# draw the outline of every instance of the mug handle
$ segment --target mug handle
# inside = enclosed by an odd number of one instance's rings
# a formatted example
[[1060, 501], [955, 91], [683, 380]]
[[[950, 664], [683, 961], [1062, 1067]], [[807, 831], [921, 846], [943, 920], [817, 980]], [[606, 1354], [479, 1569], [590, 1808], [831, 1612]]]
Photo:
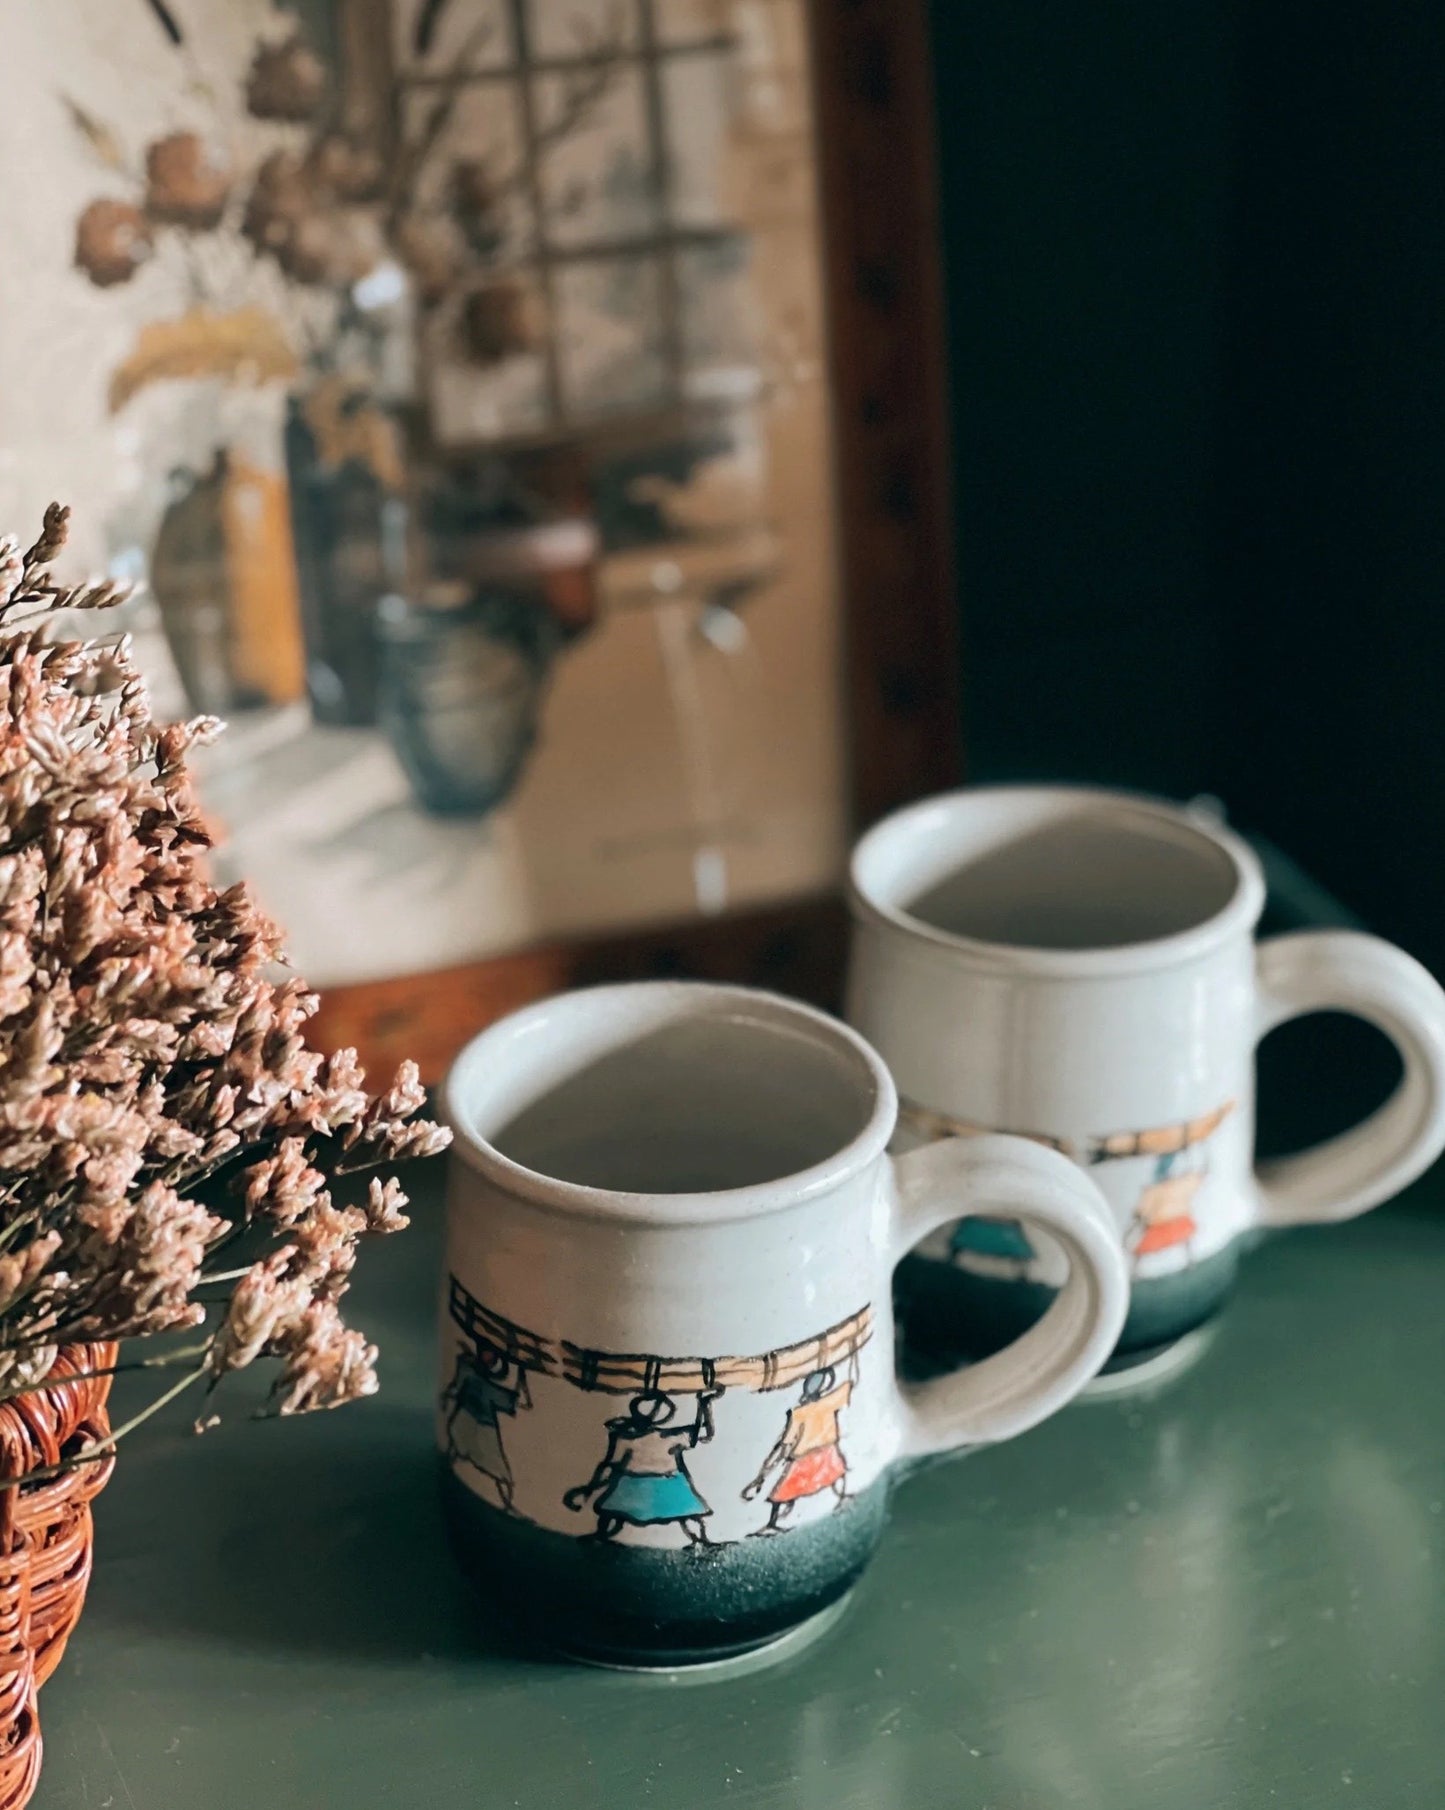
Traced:
[[1349, 930], [1286, 934], [1261, 943], [1258, 950], [1258, 1038], [1291, 1017], [1332, 1009], [1357, 1014], [1384, 1032], [1396, 1046], [1405, 1065], [1402, 1080], [1389, 1100], [1360, 1124], [1301, 1153], [1259, 1165], [1257, 1222], [1268, 1229], [1347, 1220], [1391, 1197], [1419, 1175], [1445, 1149], [1445, 993], [1421, 963], [1382, 939]]
[[1023, 1432], [1061, 1408], [1099, 1369], [1115, 1345], [1129, 1307], [1128, 1271], [1113, 1218], [1097, 1187], [1082, 1170], [1061, 1154], [1019, 1137], [991, 1134], [968, 1139], [943, 1139], [892, 1159], [897, 1186], [892, 1251], [894, 1264], [936, 1228], [971, 1214], [1024, 1220], [1047, 1231], [1063, 1249], [1069, 1261], [1068, 1277], [1040, 1321], [999, 1353], [948, 1376], [913, 1386], [900, 1386], [902, 1425], [899, 1458], [904, 1461], [1000, 1441]]

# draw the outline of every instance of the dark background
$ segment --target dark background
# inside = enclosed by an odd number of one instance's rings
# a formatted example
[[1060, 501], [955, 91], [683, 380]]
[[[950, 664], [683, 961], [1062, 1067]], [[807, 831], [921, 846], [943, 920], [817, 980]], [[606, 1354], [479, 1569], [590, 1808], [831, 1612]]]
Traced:
[[1445, 8], [1378, 0], [1369, 5], [1045, 0], [933, 0], [933, 33], [950, 343], [967, 772], [972, 779], [1074, 776], [1175, 794], [1218, 793], [1238, 827], [1268, 836], [1369, 925], [1445, 971], [1438, 814], [1445, 765], [1438, 706], [1445, 653]]

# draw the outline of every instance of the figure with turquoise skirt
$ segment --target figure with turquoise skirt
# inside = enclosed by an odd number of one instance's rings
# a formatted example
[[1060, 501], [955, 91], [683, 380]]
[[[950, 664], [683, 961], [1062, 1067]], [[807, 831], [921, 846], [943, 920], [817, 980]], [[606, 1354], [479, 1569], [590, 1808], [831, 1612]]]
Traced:
[[1035, 1253], [1022, 1227], [1017, 1221], [977, 1215], [960, 1220], [953, 1229], [949, 1243], [949, 1259], [960, 1267], [1011, 1279], [1024, 1279]]
[[712, 1547], [705, 1523], [712, 1510], [697, 1490], [687, 1468], [686, 1453], [714, 1436], [712, 1403], [722, 1390], [714, 1388], [701, 1391], [696, 1398], [696, 1415], [689, 1424], [675, 1425], [676, 1403], [670, 1395], [653, 1389], [634, 1395], [626, 1414], [607, 1421], [608, 1449], [588, 1481], [567, 1491], [562, 1499], [567, 1509], [578, 1513], [595, 1497], [596, 1539], [613, 1541], [625, 1527], [681, 1526], [690, 1547]]

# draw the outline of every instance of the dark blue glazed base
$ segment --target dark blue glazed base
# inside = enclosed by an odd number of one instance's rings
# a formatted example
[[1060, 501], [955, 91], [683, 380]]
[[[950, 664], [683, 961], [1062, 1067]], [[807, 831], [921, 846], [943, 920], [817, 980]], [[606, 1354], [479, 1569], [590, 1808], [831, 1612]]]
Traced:
[[[922, 1372], [961, 1358], [980, 1358], [1001, 1349], [1037, 1322], [1054, 1298], [1055, 1290], [1036, 1283], [979, 1276], [952, 1264], [911, 1255], [898, 1268], [896, 1286], [897, 1313], [910, 1369]], [[1231, 1245], [1185, 1271], [1135, 1284], [1125, 1325], [1105, 1372], [1134, 1366], [1185, 1335], [1217, 1313], [1233, 1287], [1238, 1265], [1237, 1246]]]
[[561, 1534], [509, 1515], [483, 1501], [444, 1468], [444, 1506], [457, 1560], [493, 1612], [531, 1641], [596, 1662], [623, 1666], [678, 1667], [726, 1659], [765, 1646], [832, 1606], [856, 1583], [878, 1544], [886, 1512], [887, 1483], [884, 1478], [819, 1521], [769, 1538], [749, 1538], [708, 1549], [658, 1550]]

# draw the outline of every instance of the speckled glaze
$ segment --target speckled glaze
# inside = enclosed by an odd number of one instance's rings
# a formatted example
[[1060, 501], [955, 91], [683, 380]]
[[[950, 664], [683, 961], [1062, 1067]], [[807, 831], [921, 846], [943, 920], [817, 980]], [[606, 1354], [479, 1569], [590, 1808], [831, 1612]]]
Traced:
[[[1095, 1373], [1115, 1340], [1127, 1305], [1127, 1275], [1107, 1211], [1091, 1181], [1064, 1159], [1022, 1139], [989, 1138], [888, 1158], [897, 1096], [878, 1056], [850, 1029], [795, 1003], [740, 989], [661, 983], [597, 989], [546, 1001], [481, 1034], [459, 1058], [446, 1087], [446, 1113], [457, 1135], [450, 1181], [438, 1420], [449, 1520], [463, 1565], [498, 1605], [548, 1645], [608, 1663], [670, 1667], [717, 1659], [765, 1644], [832, 1605], [860, 1575], [881, 1534], [891, 1471], [908, 1461], [1011, 1437], [1054, 1412]], [[891, 1275], [901, 1254], [958, 1212], [1029, 1212], [1070, 1252], [1071, 1280], [1028, 1336], [967, 1373], [905, 1390], [894, 1374]]]
[[543, 1528], [497, 1511], [448, 1469], [443, 1480], [444, 1502], [454, 1551], [484, 1604], [571, 1654], [608, 1664], [668, 1667], [707, 1663], [755, 1650], [837, 1604], [861, 1577], [882, 1536], [888, 1495], [887, 1479], [880, 1477], [835, 1512], [790, 1532], [786, 1539], [737, 1540], [700, 1555], [690, 1550], [649, 1549], [617, 1542], [601, 1545]]
[[[881, 823], [857, 845], [850, 872], [854, 930], [846, 1014], [888, 1061], [902, 1097], [899, 1147], [1002, 1130], [1033, 1137], [1086, 1167], [1108, 1199], [1131, 1272], [1132, 1304], [1118, 1350], [1125, 1361], [1176, 1339], [1214, 1314], [1232, 1288], [1240, 1246], [1255, 1230], [1350, 1218], [1389, 1197], [1420, 1173], [1445, 1146], [1445, 995], [1419, 963], [1375, 937], [1334, 931], [1252, 940], [1265, 895], [1259, 865], [1246, 844], [1207, 816], [1129, 795], [1069, 788], [975, 788], [928, 800]], [[1367, 1122], [1324, 1145], [1257, 1171], [1253, 1164], [1254, 1050], [1259, 1037], [1287, 1018], [1322, 1010], [1352, 1011], [1376, 1024], [1398, 1045], [1405, 1071], [1396, 1096]], [[975, 1223], [934, 1233], [901, 1269], [908, 1337], [932, 1353], [991, 1350], [1045, 1310], [1067, 1267], [1046, 1232], [1015, 1222]]]

